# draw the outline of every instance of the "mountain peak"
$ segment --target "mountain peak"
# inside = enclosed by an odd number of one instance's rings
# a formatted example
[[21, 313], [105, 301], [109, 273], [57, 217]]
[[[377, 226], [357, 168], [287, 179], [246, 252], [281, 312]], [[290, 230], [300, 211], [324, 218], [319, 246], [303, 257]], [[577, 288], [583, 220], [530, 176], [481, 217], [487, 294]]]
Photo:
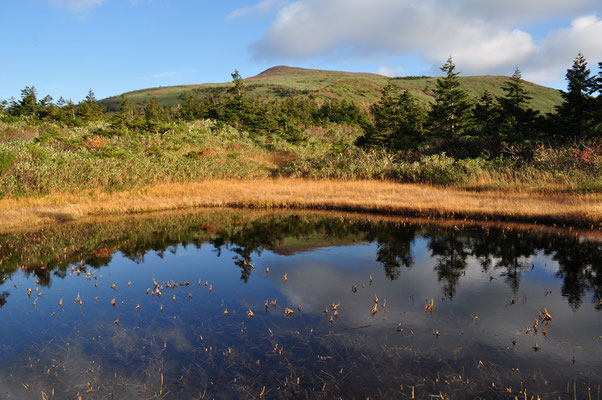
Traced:
[[287, 73], [300, 72], [304, 71], [308, 71], [308, 69], [283, 65], [278, 65], [265, 70], [257, 75], [258, 76], [264, 76], [262, 77], [273, 75], [277, 75]]

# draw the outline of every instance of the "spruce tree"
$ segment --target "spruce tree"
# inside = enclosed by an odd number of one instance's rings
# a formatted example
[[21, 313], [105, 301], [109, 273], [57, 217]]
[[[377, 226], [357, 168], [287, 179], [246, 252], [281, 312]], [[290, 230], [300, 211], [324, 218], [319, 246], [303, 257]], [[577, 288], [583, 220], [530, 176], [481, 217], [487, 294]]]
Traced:
[[199, 117], [199, 106], [193, 94], [189, 93], [186, 98], [184, 102], [179, 109], [177, 114], [178, 118], [181, 118], [187, 121], [193, 121]]
[[144, 116], [147, 122], [156, 122], [165, 121], [167, 117], [167, 113], [163, 106], [160, 104], [155, 96], [153, 96], [148, 104], [145, 105], [144, 110]]
[[17, 102], [13, 102], [13, 104], [11, 108], [11, 112], [15, 115], [24, 116], [30, 116], [37, 117], [39, 109], [37, 98], [37, 89], [33, 86], [27, 86], [21, 90], [21, 100]]
[[370, 147], [388, 147], [389, 143], [389, 136], [394, 132], [394, 117], [397, 112], [398, 102], [394, 95], [395, 87], [389, 82], [382, 90], [381, 97], [378, 103], [372, 105], [370, 108], [373, 118], [373, 122], [366, 130], [365, 137], [359, 142]]
[[429, 119], [432, 132], [436, 135], [445, 138], [451, 138], [464, 133], [469, 126], [472, 116], [471, 110], [472, 106], [468, 99], [468, 95], [460, 86], [459, 77], [459, 73], [455, 72], [455, 65], [450, 57], [444, 65], [440, 68], [446, 75], [442, 78], [437, 79], [436, 89], [434, 89], [435, 101], [429, 114]]
[[83, 101], [78, 104], [77, 109], [77, 114], [83, 119], [89, 121], [97, 120], [101, 118], [103, 114], [103, 107], [98, 104], [94, 93], [92, 89], [90, 89], [87, 96]]
[[538, 113], [527, 106], [528, 101], [532, 99], [526, 91], [520, 70], [516, 68], [513, 74], [502, 88], [506, 95], [498, 99], [501, 115], [501, 129], [504, 134], [506, 140], [517, 141], [522, 140], [523, 136], [530, 132]]
[[531, 99], [524, 87], [524, 82], [520, 71], [517, 67], [509, 80], [502, 88], [505, 93], [504, 97], [499, 100], [502, 106], [509, 110], [516, 110], [523, 109], [525, 104]]
[[490, 90], [485, 90], [479, 100], [475, 105], [473, 113], [476, 121], [478, 125], [478, 129], [483, 132], [488, 131], [490, 127], [494, 124], [498, 110], [495, 100], [494, 96], [488, 91]]
[[568, 83], [567, 92], [561, 91], [561, 95], [564, 99], [564, 103], [556, 108], [558, 116], [561, 132], [565, 138], [584, 138], [591, 134], [594, 123], [593, 119], [594, 115], [595, 101], [592, 95], [596, 89], [596, 85], [595, 78], [590, 77], [590, 71], [587, 67], [587, 61], [581, 52], [579, 52], [573, 63], [572, 67], [567, 70], [566, 77]]
[[357, 140], [356, 144], [371, 147], [379, 147], [394, 151], [414, 149], [419, 145], [422, 139], [422, 134], [424, 119], [424, 111], [417, 101], [407, 90], [398, 96], [394, 96], [395, 87], [390, 83], [383, 88], [381, 98], [379, 102], [372, 105], [370, 109], [373, 117], [373, 122], [366, 126], [364, 135]]
[[398, 109], [395, 121], [395, 127], [393, 134], [390, 138], [392, 148], [396, 150], [405, 150], [416, 149], [422, 141], [423, 137], [423, 127], [425, 116], [424, 110], [413, 95], [409, 91], [405, 90], [398, 98]]
[[113, 119], [111, 125], [112, 128], [121, 131], [127, 131], [130, 126], [133, 125], [136, 114], [135, 106], [134, 106], [123, 93], [121, 96], [121, 100], [120, 110], [113, 115]]
[[226, 108], [225, 113], [226, 121], [234, 123], [239, 127], [243, 125], [248, 125], [252, 116], [251, 115], [250, 108], [251, 108], [246, 95], [246, 89], [242, 78], [237, 69], [231, 74], [233, 86], [229, 88], [230, 98], [226, 104]]

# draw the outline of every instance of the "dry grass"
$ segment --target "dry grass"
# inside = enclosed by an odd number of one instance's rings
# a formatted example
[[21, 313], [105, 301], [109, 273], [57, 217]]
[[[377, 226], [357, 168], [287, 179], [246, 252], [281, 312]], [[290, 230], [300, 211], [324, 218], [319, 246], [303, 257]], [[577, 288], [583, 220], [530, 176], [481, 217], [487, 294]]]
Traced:
[[158, 185], [115, 193], [97, 191], [75, 194], [52, 194], [44, 197], [0, 200], [0, 231], [9, 229], [89, 216], [201, 207], [231, 207], [313, 209], [370, 212], [377, 213], [437, 217], [443, 217], [549, 223], [562, 223], [599, 228], [602, 215], [602, 195], [542, 194], [514, 192], [477, 192], [415, 184], [402, 184], [378, 181], [355, 181], [284, 179], [268, 179], [264, 180], [214, 180], [183, 184], [178, 183]]

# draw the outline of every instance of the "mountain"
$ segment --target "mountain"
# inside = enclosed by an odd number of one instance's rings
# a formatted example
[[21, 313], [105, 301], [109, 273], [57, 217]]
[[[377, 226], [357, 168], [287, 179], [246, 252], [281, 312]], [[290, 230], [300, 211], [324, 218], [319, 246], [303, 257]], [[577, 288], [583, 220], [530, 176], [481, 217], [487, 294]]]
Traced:
[[[338, 98], [354, 102], [365, 109], [380, 98], [382, 88], [390, 81], [402, 90], [408, 90], [424, 103], [433, 101], [433, 90], [436, 85], [437, 77], [412, 77], [390, 78], [377, 74], [309, 69], [285, 66], [275, 66], [255, 76], [244, 79], [248, 94], [253, 97], [273, 99], [295, 96], [308, 96], [318, 99]], [[225, 93], [232, 83], [211, 83], [150, 88], [124, 93], [133, 104], [144, 104], [154, 96], [164, 106], [172, 106], [182, 102], [190, 93], [199, 98], [207, 98]], [[474, 100], [478, 99], [486, 89], [495, 96], [503, 96], [502, 87], [509, 78], [504, 76], [488, 76], [470, 76], [460, 77], [461, 85]], [[561, 103], [562, 99], [558, 90], [525, 81], [525, 87], [531, 97], [530, 106], [544, 113], [553, 111], [555, 106]], [[100, 101], [110, 111], [117, 110], [121, 102], [120, 96], [113, 96]]]

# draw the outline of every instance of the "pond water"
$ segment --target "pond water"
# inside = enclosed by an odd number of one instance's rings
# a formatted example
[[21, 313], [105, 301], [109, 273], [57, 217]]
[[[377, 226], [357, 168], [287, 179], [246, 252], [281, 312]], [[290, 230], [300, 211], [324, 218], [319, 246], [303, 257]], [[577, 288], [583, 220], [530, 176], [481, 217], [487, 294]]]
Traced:
[[601, 249], [598, 233], [547, 228], [477, 225], [335, 214], [209, 210], [201, 212], [62, 224], [39, 231], [0, 234], [0, 399], [146, 398], [419, 398], [526, 398], [599, 399], [602, 380]]

